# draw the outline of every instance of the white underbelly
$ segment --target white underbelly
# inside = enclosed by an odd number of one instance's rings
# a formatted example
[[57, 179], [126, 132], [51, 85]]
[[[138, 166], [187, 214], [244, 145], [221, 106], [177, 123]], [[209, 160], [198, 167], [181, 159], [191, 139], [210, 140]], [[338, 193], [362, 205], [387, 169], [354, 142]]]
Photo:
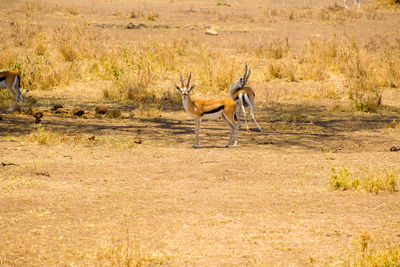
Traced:
[[220, 110], [220, 111], [213, 113], [208, 114], [204, 114], [201, 118], [202, 119], [217, 119], [221, 117], [223, 110]]

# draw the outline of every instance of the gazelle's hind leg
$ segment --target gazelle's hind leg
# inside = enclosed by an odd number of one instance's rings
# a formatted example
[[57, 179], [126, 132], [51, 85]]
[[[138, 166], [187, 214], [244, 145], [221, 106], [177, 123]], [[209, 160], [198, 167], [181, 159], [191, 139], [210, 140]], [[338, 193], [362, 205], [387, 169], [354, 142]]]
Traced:
[[257, 126], [259, 130], [260, 131], [262, 132], [263, 131], [257, 122], [254, 115], [254, 109], [253, 105], [250, 105], [250, 114], [253, 120]]
[[19, 97], [17, 92], [12, 89], [14, 88], [11, 88], [7, 87], [10, 92], [15, 98], [14, 105], [13, 103], [12, 111], [10, 112], [14, 112], [16, 107], [17, 102]]
[[247, 115], [245, 110], [244, 103], [248, 104], [246, 105], [249, 106], [250, 106], [250, 101], [247, 95], [248, 94], [243, 94], [242, 103], [241, 107], [242, 107], [244, 115], [246, 127], [246, 130], [249, 131], [249, 129], [247, 119]]
[[233, 146], [236, 147], [238, 140], [238, 124], [236, 122], [232, 122], [226, 115], [227, 114], [223, 113], [223, 118], [230, 127], [231, 130], [230, 135], [228, 142], [226, 146], [227, 148], [230, 146], [232, 139], [233, 133], [235, 130], [235, 141]]
[[241, 100], [239, 100], [240, 98], [236, 101], [235, 106], [235, 112], [239, 115], [237, 116], [238, 124], [239, 129], [241, 126], [241, 108], [242, 104]]

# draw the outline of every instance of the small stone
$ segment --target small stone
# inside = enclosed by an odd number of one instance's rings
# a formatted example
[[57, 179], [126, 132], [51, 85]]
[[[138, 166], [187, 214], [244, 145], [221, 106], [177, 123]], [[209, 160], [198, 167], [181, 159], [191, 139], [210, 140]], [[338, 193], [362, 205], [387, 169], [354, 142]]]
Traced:
[[107, 113], [108, 108], [104, 106], [99, 106], [95, 107], [95, 113], [98, 114], [103, 115]]
[[72, 112], [74, 116], [81, 116], [86, 113], [85, 112], [85, 111], [79, 108], [74, 108]]
[[209, 29], [207, 30], [206, 30], [205, 34], [208, 35], [215, 35], [213, 36], [218, 35], [218, 34], [219, 33], [214, 30]]

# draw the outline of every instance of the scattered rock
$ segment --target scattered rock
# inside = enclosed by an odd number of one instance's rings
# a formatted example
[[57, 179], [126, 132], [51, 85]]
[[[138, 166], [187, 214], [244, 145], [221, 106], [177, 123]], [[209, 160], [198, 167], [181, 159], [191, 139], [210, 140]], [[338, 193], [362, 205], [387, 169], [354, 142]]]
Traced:
[[94, 25], [101, 28], [111, 28], [115, 26], [114, 24], [103, 22], [104, 23], [96, 24]]
[[139, 144], [143, 143], [141, 142], [143, 141], [139, 138], [136, 138], [134, 141], [134, 143]]
[[400, 151], [400, 147], [392, 146], [390, 149], [391, 153], [392, 152]]
[[53, 104], [53, 108], [52, 106], [51, 110], [55, 110], [63, 108], [64, 107], [60, 104]]
[[107, 113], [108, 108], [104, 106], [99, 106], [95, 107], [95, 113], [98, 114], [103, 115]]
[[152, 27], [155, 29], [168, 29], [171, 27], [167, 25], [156, 25]]
[[209, 29], [207, 30], [206, 30], [205, 34], [208, 35], [215, 35], [213, 36], [218, 35], [218, 34], [219, 33], [214, 30]]
[[34, 113], [33, 111], [33, 115], [35, 118], [35, 123], [40, 123], [41, 121], [42, 116], [43, 118], [43, 112], [39, 111], [35, 111]]
[[66, 114], [69, 112], [63, 108], [59, 108], [55, 110], [55, 114]]
[[74, 108], [72, 112], [74, 116], [81, 116], [85, 114], [85, 111], [79, 108]]
[[217, 2], [217, 6], [223, 6], [230, 7], [232, 6], [228, 3], [224, 2], [220, 3], [222, 2]]
[[141, 23], [141, 24], [136, 25], [131, 22], [126, 26], [126, 29], [138, 29], [147, 28], [147, 25]]
[[90, 141], [94, 141], [95, 140], [95, 136], [93, 136], [95, 135], [91, 136], [87, 139]]
[[41, 172], [35, 172], [36, 175], [41, 176], [45, 176], [50, 177], [50, 176], [49, 172], [45, 171]]
[[8, 24], [11, 26], [14, 26], [15, 24], [16, 23], [12, 21]]

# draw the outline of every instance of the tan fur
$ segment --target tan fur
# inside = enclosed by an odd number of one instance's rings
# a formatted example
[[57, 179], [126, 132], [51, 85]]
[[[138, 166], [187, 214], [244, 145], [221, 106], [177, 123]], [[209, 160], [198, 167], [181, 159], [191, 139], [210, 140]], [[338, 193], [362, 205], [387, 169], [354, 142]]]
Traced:
[[15, 98], [15, 101], [13, 106], [12, 111], [14, 111], [18, 100], [18, 97], [21, 101], [21, 113], [23, 110], [23, 97], [18, 86], [19, 85], [14, 86], [16, 81], [17, 77], [19, 78], [19, 73], [15, 71], [4, 71], [0, 72], [0, 77], [5, 77], [5, 79], [4, 81], [6, 85], [6, 87], [12, 94]]
[[246, 93], [252, 105], [254, 106], [255, 100], [255, 94], [253, 90], [249, 87], [246, 86], [242, 88], [237, 88], [239, 89], [232, 92], [231, 93], [231, 98], [235, 100], [238, 99], [238, 96], [241, 92], [242, 94]]
[[[195, 143], [194, 147], [197, 148], [199, 147], [199, 135], [201, 120], [203, 118], [209, 118], [216, 119], [221, 116], [230, 127], [231, 131], [228, 143], [225, 147], [229, 147], [233, 136], [233, 132], [235, 132], [235, 137], [234, 148], [237, 144], [238, 134], [238, 127], [235, 118], [236, 102], [229, 98], [225, 98], [204, 100], [192, 100], [189, 94], [192, 89], [193, 89], [194, 85], [189, 88], [190, 75], [186, 86], [183, 85], [183, 81], [181, 77], [181, 83], [182, 87], [175, 85], [176, 88], [181, 92], [182, 98], [182, 102], [186, 112], [188, 112], [195, 120]], [[217, 109], [222, 108], [219, 110]]]
[[4, 71], [0, 72], [0, 77], [6, 77], [5, 81], [9, 89], [12, 87], [15, 80], [15, 78], [18, 74], [18, 72], [12, 71]]

